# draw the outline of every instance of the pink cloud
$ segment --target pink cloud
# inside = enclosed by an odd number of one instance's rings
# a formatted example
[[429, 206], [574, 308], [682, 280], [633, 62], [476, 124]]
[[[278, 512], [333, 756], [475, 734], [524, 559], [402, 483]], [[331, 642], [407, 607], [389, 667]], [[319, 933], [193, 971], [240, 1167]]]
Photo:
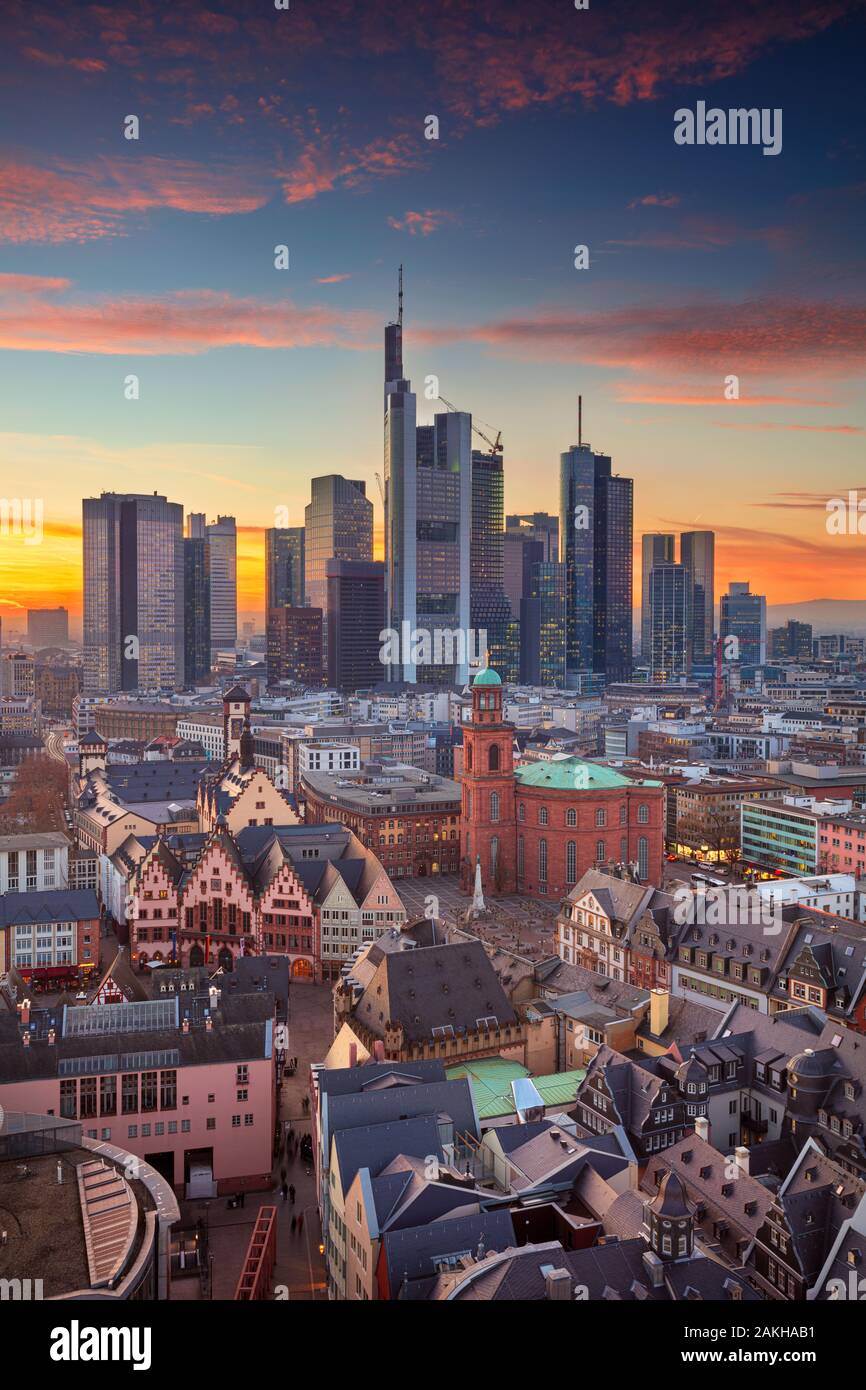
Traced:
[[388, 217], [388, 224], [395, 230], [408, 231], [410, 235], [420, 234], [426, 236], [431, 234], [444, 224], [454, 220], [454, 215], [444, 210], [430, 209], [425, 211], [407, 211], [402, 218]]
[[321, 284], [331, 284], [340, 283], [347, 280], [351, 277], [349, 273], [339, 273], [328, 276], [317, 278], [316, 283]]
[[640, 206], [656, 206], [666, 208], [672, 208], [678, 206], [681, 200], [679, 195], [673, 194], [649, 194], [631, 201], [628, 205], [628, 209], [630, 210]]
[[86, 241], [122, 233], [127, 215], [162, 208], [203, 214], [224, 215], [249, 212], [265, 205], [270, 195], [265, 178], [244, 167], [209, 165], [151, 156], [138, 156], [134, 159], [102, 158], [86, 164], [58, 163], [51, 167], [7, 160], [0, 167], [0, 238], [10, 242], [45, 242]]
[[206, 290], [184, 290], [160, 296], [99, 297], [88, 299], [57, 299], [53, 292], [67, 285], [50, 280], [40, 285], [12, 285], [6, 296], [0, 279], [0, 349], [135, 355], [192, 355], [223, 347], [248, 346], [266, 349], [329, 346], [364, 350], [373, 341], [374, 319], [366, 314], [339, 313], [319, 306], [302, 307], [285, 300], [271, 301]]
[[470, 340], [488, 345], [494, 351], [518, 358], [578, 362], [645, 372], [657, 370], [660, 364], [689, 374], [699, 368], [725, 375], [749, 370], [757, 374], [819, 372], [846, 374], [866, 363], [866, 305], [839, 301], [813, 301], [765, 296], [738, 303], [703, 300], [673, 304], [637, 304], [606, 310], [565, 310], [546, 306], [479, 324], [421, 329], [417, 334], [429, 342]]

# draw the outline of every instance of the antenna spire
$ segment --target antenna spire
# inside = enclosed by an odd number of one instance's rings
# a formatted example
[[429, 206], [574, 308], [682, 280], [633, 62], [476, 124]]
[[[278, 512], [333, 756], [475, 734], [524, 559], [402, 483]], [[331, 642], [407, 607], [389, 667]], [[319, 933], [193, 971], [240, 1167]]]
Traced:
[[579, 394], [578, 399], [578, 446], [582, 447], [582, 395]]
[[402, 329], [403, 319], [403, 266], [401, 262], [399, 269], [399, 281], [398, 304], [398, 324]]

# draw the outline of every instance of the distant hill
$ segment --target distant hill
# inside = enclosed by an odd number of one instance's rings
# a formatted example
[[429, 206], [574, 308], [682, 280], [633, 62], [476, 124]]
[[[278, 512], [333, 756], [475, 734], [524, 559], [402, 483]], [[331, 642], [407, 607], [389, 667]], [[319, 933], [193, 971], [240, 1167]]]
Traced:
[[[768, 605], [767, 614], [768, 629], [781, 626], [791, 619], [811, 624], [816, 636], [825, 633], [841, 633], [854, 636], [866, 636], [866, 600], [848, 600], [817, 599], [799, 603]], [[864, 568], [864, 585], [866, 585], [866, 568]]]

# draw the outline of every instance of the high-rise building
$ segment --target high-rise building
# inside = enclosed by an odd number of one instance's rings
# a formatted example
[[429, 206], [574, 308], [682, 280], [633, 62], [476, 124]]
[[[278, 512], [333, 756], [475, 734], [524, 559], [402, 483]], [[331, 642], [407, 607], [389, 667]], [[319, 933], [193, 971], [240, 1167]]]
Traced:
[[470, 591], [470, 624], [476, 634], [486, 633], [486, 642], [477, 639], [485, 648], [490, 663], [506, 683], [517, 679], [519, 658], [518, 631], [512, 619], [512, 607], [504, 588], [504, 469], [501, 448], [488, 453], [472, 450], [472, 525], [470, 555], [471, 580]]
[[184, 629], [185, 683], [190, 686], [207, 675], [211, 667], [210, 586], [207, 540], [204, 536], [185, 538], [183, 542], [184, 560]]
[[[467, 680], [470, 650], [470, 587], [472, 508], [471, 415], [461, 411], [437, 414], [431, 426], [416, 426], [416, 398], [403, 374], [402, 349], [402, 273], [398, 321], [385, 329], [385, 417], [384, 424], [386, 625], [401, 636], [401, 660], [389, 668], [391, 680], [461, 682]], [[424, 632], [432, 661], [417, 665], [415, 643], [402, 641], [403, 632]]]
[[642, 538], [641, 633], [641, 660], [648, 663], [652, 660], [651, 639], [651, 619], [649, 585], [650, 572], [655, 564], [671, 563], [675, 562], [675, 535], [671, 533], [645, 533]]
[[538, 561], [530, 566], [528, 578], [528, 594], [520, 602], [520, 683], [564, 689], [566, 684], [566, 579], [565, 566], [559, 562]]
[[690, 576], [684, 565], [671, 562], [657, 562], [650, 571], [648, 585], [650, 628], [650, 675], [652, 680], [661, 682], [673, 680], [688, 675], [691, 665], [690, 630]]
[[31, 609], [27, 611], [27, 634], [28, 642], [37, 647], [42, 646], [65, 645], [68, 643], [68, 611], [64, 606], [51, 609]]
[[107, 493], [83, 501], [84, 693], [110, 694], [120, 690], [181, 689], [184, 681], [184, 600], [183, 507], [157, 494], [149, 495]]
[[11, 651], [2, 655], [0, 662], [0, 695], [8, 697], [32, 697], [35, 693], [35, 660], [33, 656], [26, 653]]
[[330, 688], [348, 692], [376, 685], [387, 677], [380, 659], [385, 611], [384, 588], [384, 564], [380, 562], [331, 559], [326, 564], [327, 590], [327, 682]]
[[695, 667], [711, 667], [713, 659], [714, 635], [714, 533], [710, 531], [682, 532], [680, 540], [680, 561], [688, 574], [692, 662]]
[[186, 538], [205, 539], [207, 534], [206, 519], [206, 513], [188, 513], [186, 520]]
[[274, 688], [284, 681], [291, 682], [306, 688], [321, 687], [323, 674], [322, 653], [322, 609], [307, 607], [282, 607], [269, 610], [267, 617], [267, 677], [269, 687]]
[[373, 561], [373, 505], [366, 496], [366, 486], [364, 481], [347, 479], [339, 474], [311, 479], [311, 502], [305, 507], [305, 558], [304, 603], [323, 611], [323, 661], [327, 650], [327, 562], [331, 559]]
[[612, 474], [610, 457], [595, 452], [581, 441], [560, 456], [560, 558], [566, 569], [566, 656], [569, 679], [593, 673], [611, 682], [628, 680], [632, 669], [632, 586], [633, 480]]
[[768, 639], [768, 654], [771, 659], [791, 659], [807, 662], [812, 660], [813, 629], [811, 624], [790, 620], [784, 626], [771, 630]]
[[511, 535], [521, 536], [527, 539], [541, 542], [543, 549], [542, 559], [546, 562], [559, 560], [559, 517], [545, 512], [537, 512], [530, 514], [509, 514], [505, 521], [506, 532]]
[[[749, 665], [763, 664], [766, 660], [767, 637], [765, 596], [752, 594], [750, 590], [750, 583], [746, 582], [730, 582], [728, 593], [722, 596], [720, 602], [720, 632], [726, 659]], [[729, 655], [729, 638], [736, 638], [736, 644]]]
[[305, 601], [304, 579], [305, 563], [305, 531], [303, 527], [274, 528], [265, 530], [265, 560], [266, 612], [275, 607], [289, 606], [302, 607]]
[[237, 639], [237, 539], [235, 518], [230, 516], [218, 516], [217, 521], [206, 526], [210, 583], [210, 640], [212, 651], [233, 648]]

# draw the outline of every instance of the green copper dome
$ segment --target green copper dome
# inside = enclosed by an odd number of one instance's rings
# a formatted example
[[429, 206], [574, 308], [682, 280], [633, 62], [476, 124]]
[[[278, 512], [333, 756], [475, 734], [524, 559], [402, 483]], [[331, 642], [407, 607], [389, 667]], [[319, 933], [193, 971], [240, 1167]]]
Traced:
[[473, 682], [473, 686], [501, 686], [501, 680], [499, 676], [493, 669], [486, 667], [480, 671], [475, 677]]

